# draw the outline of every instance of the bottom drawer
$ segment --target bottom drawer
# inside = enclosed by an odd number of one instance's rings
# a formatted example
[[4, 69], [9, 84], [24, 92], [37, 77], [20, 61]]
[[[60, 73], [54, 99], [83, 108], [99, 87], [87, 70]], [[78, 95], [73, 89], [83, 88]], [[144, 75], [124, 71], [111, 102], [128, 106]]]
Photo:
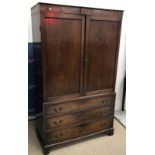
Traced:
[[91, 123], [83, 124], [76, 126], [68, 128], [62, 129], [55, 131], [54, 131], [47, 133], [46, 134], [47, 143], [51, 143], [63, 141], [72, 139], [86, 135], [87, 135], [104, 130], [109, 129], [113, 127], [113, 117], [110, 117], [110, 118], [99, 120]]

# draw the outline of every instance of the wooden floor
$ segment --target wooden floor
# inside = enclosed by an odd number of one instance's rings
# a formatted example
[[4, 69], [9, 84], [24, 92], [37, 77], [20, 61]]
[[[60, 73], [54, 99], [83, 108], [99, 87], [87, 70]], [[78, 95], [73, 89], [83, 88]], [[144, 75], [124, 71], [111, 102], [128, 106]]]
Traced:
[[[117, 121], [115, 119], [114, 124], [114, 135], [112, 136], [103, 135], [95, 136], [92, 138], [86, 138], [88, 139], [78, 141], [78, 142], [67, 145], [63, 146], [65, 147], [60, 147], [56, 149], [52, 150], [51, 150], [49, 155], [125, 155], [126, 147], [126, 131], [124, 127]], [[35, 123], [35, 121], [29, 121], [29, 132], [28, 136], [29, 140], [27, 141], [29, 142], [28, 147], [29, 147], [28, 151], [29, 155], [41, 155], [43, 154], [38, 140], [35, 133], [35, 127], [34, 129]]]

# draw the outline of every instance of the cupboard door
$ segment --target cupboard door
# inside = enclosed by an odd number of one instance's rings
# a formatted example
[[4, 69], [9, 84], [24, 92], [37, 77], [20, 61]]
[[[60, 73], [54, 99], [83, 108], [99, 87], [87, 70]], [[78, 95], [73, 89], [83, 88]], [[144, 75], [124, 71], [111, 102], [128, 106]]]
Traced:
[[58, 97], [62, 97], [79, 96], [81, 95], [83, 86], [82, 85], [83, 77], [82, 72], [83, 74], [83, 67], [81, 61], [81, 59], [83, 56], [84, 26], [84, 17], [81, 15], [77, 15], [58, 13], [54, 13], [50, 12], [52, 13], [45, 13], [43, 21], [43, 35], [42, 33], [44, 48], [43, 54], [44, 74], [44, 96], [45, 94], [47, 100], [51, 100]]
[[96, 16], [90, 15], [92, 16], [87, 16], [86, 23], [86, 46], [85, 63], [86, 61], [85, 68], [85, 90], [86, 94], [93, 94], [106, 92], [113, 91], [115, 86], [115, 78], [116, 74], [117, 58], [118, 49], [119, 37], [119, 28], [120, 22], [112, 18], [108, 20], [107, 16], [105, 19], [101, 16]]

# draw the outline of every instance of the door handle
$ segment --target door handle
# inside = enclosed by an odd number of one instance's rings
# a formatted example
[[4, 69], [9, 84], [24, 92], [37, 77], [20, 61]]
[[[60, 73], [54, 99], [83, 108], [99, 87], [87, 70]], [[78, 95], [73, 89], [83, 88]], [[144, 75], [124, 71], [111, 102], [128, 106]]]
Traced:
[[84, 59], [82, 57], [81, 59], [81, 63], [84, 63]]
[[84, 61], [86, 64], [88, 61], [88, 59], [86, 57]]
[[88, 59], [86, 57], [85, 59], [81, 59], [81, 63], [87, 63], [88, 61]]

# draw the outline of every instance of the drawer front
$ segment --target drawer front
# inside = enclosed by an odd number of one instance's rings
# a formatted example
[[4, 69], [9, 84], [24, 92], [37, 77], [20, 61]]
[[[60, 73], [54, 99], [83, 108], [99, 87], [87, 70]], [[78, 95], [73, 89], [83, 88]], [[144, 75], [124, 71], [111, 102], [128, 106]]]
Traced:
[[57, 127], [59, 127], [67, 125], [78, 124], [84, 122], [92, 121], [94, 120], [112, 115], [113, 115], [113, 108], [114, 110], [113, 106], [109, 107], [103, 107], [91, 110], [84, 111], [75, 113], [74, 114], [70, 114], [52, 118], [47, 118], [45, 122], [46, 128], [46, 130]]
[[86, 124], [82, 124], [71, 128], [62, 129], [48, 133], [46, 133], [46, 137], [47, 143], [58, 142], [66, 140], [68, 140], [83, 136], [91, 134], [105, 130], [109, 129], [113, 127], [113, 117], [109, 118], [103, 120], [99, 120], [95, 122]]
[[116, 19], [121, 20], [122, 16], [122, 11], [110, 10], [96, 9], [85, 8], [81, 8], [81, 14], [92, 15], [101, 15], [104, 19], [104, 17], [107, 18], [111, 19], [112, 18]]
[[44, 108], [46, 117], [48, 115], [56, 116], [62, 114], [73, 112], [77, 112], [82, 110], [86, 110], [90, 108], [95, 108], [103, 106], [107, 106], [114, 105], [115, 99], [115, 95], [110, 95], [112, 96], [105, 96], [88, 99], [78, 99], [74, 101], [62, 103], [52, 104], [47, 104], [43, 105], [45, 106]]
[[47, 4], [43, 5], [42, 4], [40, 10], [43, 12], [47, 12], [51, 11], [49, 12], [63, 13], [69, 13], [70, 14], [71, 13], [76, 14], [80, 14], [81, 10], [80, 8], [76, 7], [65, 6], [61, 6], [50, 4], [45, 5]]

